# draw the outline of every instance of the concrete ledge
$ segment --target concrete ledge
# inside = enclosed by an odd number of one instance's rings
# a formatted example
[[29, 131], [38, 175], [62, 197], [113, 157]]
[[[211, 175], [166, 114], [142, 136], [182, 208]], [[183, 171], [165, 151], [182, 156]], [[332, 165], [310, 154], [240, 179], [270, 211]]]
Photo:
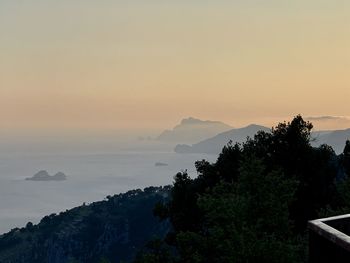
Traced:
[[350, 214], [346, 214], [346, 215], [314, 220], [309, 222], [309, 229], [317, 233], [321, 236], [334, 243], [340, 246], [349, 251], [350, 251], [350, 236], [344, 233], [329, 225], [333, 222], [341, 223], [341, 221], [344, 221], [344, 223], [350, 223]]
[[310, 262], [350, 262], [350, 214], [320, 219], [309, 221], [308, 225], [309, 231], [309, 236]]

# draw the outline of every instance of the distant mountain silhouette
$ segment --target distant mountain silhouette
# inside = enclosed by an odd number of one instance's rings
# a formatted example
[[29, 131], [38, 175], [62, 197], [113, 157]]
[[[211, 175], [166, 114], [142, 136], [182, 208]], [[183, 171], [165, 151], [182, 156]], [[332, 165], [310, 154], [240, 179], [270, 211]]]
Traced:
[[218, 134], [213, 137], [192, 145], [192, 146], [184, 144], [180, 144], [175, 147], [175, 152], [180, 153], [199, 153], [216, 154], [220, 153], [223, 147], [231, 140], [235, 143], [237, 142], [240, 143], [246, 141], [247, 137], [253, 137], [259, 130], [266, 131], [270, 131], [270, 129], [266, 127], [258, 125], [253, 124], [243, 128], [234, 129]]
[[[234, 143], [238, 142], [239, 143], [246, 141], [247, 137], [253, 137], [257, 132], [261, 130], [266, 131], [272, 130], [263, 126], [253, 124], [243, 128], [234, 129], [221, 133], [220, 133], [213, 137], [204, 140], [199, 142], [192, 145], [184, 144], [179, 144], [174, 148], [175, 152], [180, 153], [197, 153], [216, 154], [220, 153], [222, 149], [230, 140]], [[312, 136], [311, 144], [316, 147], [325, 144], [332, 146], [332, 147], [338, 155], [343, 151], [345, 144], [346, 140], [350, 140], [350, 128], [345, 130], [323, 131], [316, 131], [312, 132], [311, 136]]]
[[332, 146], [336, 153], [340, 153], [344, 150], [346, 140], [350, 140], [350, 127], [349, 129], [330, 131], [313, 132], [313, 140], [312, 145], [314, 146], [318, 146], [322, 144], [326, 144]]
[[198, 119], [190, 117], [182, 120], [180, 124], [176, 126], [171, 130], [166, 130], [158, 136], [157, 140], [166, 142], [183, 143], [190, 143], [188, 144], [196, 143], [200, 141], [211, 137], [219, 133], [232, 129], [232, 127], [222, 122], [216, 121], [208, 121], [210, 120], [205, 121]]
[[306, 117], [305, 120], [310, 121], [313, 125], [315, 130], [340, 130], [350, 128], [350, 120], [348, 117], [338, 116], [314, 116], [312, 117]]

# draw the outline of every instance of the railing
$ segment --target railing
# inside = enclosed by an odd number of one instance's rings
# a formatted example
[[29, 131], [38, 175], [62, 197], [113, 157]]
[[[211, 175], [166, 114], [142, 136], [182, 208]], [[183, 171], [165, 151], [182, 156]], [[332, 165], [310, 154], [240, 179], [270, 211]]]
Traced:
[[309, 263], [341, 263], [350, 262], [350, 214], [346, 214], [348, 215], [343, 215], [310, 221], [308, 226], [309, 228]]

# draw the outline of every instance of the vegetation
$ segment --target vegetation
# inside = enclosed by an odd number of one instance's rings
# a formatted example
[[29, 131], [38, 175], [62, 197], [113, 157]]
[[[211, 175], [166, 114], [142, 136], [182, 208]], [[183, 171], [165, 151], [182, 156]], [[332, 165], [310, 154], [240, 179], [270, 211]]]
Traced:
[[130, 262], [138, 250], [150, 239], [155, 237], [163, 238], [170, 227], [167, 222], [160, 223], [152, 214], [152, 210], [156, 203], [168, 200], [170, 187], [150, 187], [143, 190], [133, 190], [126, 193], [113, 196], [107, 196], [106, 200], [78, 207], [59, 214], [54, 214], [44, 217], [37, 226], [29, 222], [25, 227], [20, 229], [16, 228], [0, 237], [0, 262], [8, 262], [15, 263], [19, 262], [34, 263], [85, 263]]
[[[344, 153], [338, 157], [330, 146], [325, 145], [315, 148], [310, 145], [312, 124], [304, 121], [301, 116], [296, 116], [291, 122], [279, 124], [269, 132], [260, 132], [254, 137], [241, 144], [229, 144], [223, 149], [216, 162], [212, 164], [204, 160], [196, 162], [198, 177], [192, 180], [185, 172], [176, 174], [170, 202], [156, 205], [154, 211], [162, 220], [170, 220], [172, 227], [164, 240], [152, 249], [146, 248], [139, 255], [136, 262], [239, 262], [305, 262], [307, 258], [307, 221], [322, 216], [350, 211], [350, 181], [348, 176], [350, 169], [350, 143], [346, 142]], [[155, 256], [161, 254], [172, 255], [162, 258]]]
[[[37, 226], [29, 222], [25, 228], [15, 229], [8, 233], [0, 236], [0, 262], [54, 262], [58, 263], [81, 262], [87, 263], [103, 262], [168, 263], [218, 263], [222, 262], [243, 263], [290, 263], [307, 261], [307, 221], [315, 218], [350, 212], [350, 141], [345, 142], [344, 152], [337, 156], [331, 147], [325, 145], [315, 148], [310, 145], [312, 124], [304, 121], [301, 116], [297, 116], [290, 122], [279, 123], [271, 132], [261, 131], [241, 144], [227, 143], [215, 163], [202, 160], [196, 162], [198, 177], [191, 179], [185, 171], [177, 173], [172, 187], [150, 187], [143, 190], [135, 190], [115, 196], [108, 196], [104, 201], [82, 206], [57, 215], [45, 216]], [[157, 218], [152, 216], [152, 209]]]

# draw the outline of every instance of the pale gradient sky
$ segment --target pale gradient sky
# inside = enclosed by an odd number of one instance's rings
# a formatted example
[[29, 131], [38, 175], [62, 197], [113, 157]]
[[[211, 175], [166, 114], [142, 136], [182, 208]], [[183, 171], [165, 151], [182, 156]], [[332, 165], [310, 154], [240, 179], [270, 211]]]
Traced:
[[183, 117], [193, 116], [205, 119], [222, 120], [234, 126], [239, 126], [250, 122], [279, 121], [299, 113], [308, 116], [327, 115], [350, 116], [350, 1], [344, 0], [243, 0], [237, 1], [212, 0], [180, 0], [176, 1], [156, 0], [20, 0], [0, 0], [0, 131], [97, 131], [133, 128], [168, 128], [174, 125]]

